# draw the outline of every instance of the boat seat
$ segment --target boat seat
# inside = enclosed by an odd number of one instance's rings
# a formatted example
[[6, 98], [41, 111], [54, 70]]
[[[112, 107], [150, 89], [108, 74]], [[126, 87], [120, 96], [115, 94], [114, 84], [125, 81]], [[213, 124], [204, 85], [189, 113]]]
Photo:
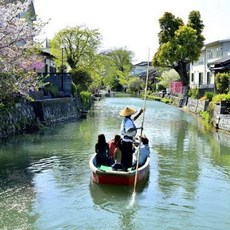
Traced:
[[99, 170], [106, 171], [113, 171], [112, 168], [113, 167], [102, 165], [101, 165], [97, 167]]
[[[97, 167], [99, 170], [107, 172], [105, 171], [114, 171], [111, 166], [109, 166], [101, 165]], [[133, 168], [129, 168], [128, 171], [131, 171], [132, 169]], [[119, 171], [123, 171], [121, 170], [116, 170]]]

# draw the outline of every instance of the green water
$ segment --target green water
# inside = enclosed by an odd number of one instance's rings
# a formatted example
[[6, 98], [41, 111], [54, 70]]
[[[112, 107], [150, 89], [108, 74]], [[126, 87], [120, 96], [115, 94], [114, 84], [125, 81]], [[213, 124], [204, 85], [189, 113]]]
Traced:
[[[38, 133], [19, 136], [0, 144], [0, 229], [37, 229], [41, 230], [72, 229], [193, 229], [228, 230], [230, 225], [230, 135], [222, 132], [216, 132], [208, 128], [193, 116], [174, 107], [158, 102], [148, 101], [144, 122], [144, 132], [149, 138], [151, 150], [150, 172], [149, 177], [145, 183], [139, 186], [133, 200], [133, 189], [128, 187], [105, 185], [98, 185], [91, 182], [88, 162], [94, 151], [94, 147], [98, 134], [105, 133], [107, 141], [119, 132], [121, 119], [118, 114], [121, 109], [128, 105], [139, 109], [143, 104], [143, 100], [131, 98], [108, 98], [97, 102], [89, 113], [87, 119], [44, 129]], [[140, 125], [141, 117], [135, 124]]]

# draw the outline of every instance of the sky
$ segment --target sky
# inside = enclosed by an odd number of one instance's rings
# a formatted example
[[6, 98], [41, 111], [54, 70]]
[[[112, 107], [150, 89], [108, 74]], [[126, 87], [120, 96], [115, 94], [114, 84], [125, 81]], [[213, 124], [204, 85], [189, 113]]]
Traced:
[[34, 0], [35, 10], [38, 18], [45, 22], [49, 21], [39, 38], [42, 40], [46, 38], [51, 39], [59, 31], [67, 27], [80, 26], [86, 26], [90, 29], [98, 29], [102, 37], [102, 41], [101, 50], [106, 50], [120, 48], [124, 48], [133, 52], [134, 54], [133, 64], [143, 61], [151, 61], [152, 57], [159, 47], [158, 42], [158, 34], [160, 31], [158, 19], [163, 16], [164, 12], [170, 12], [176, 17], [180, 17], [186, 25], [188, 16], [191, 11], [196, 10], [200, 12], [202, 20], [205, 26], [203, 32], [205, 39], [205, 43], [212, 42], [217, 40], [230, 39], [230, 0], [140, 0], [52, 0]]

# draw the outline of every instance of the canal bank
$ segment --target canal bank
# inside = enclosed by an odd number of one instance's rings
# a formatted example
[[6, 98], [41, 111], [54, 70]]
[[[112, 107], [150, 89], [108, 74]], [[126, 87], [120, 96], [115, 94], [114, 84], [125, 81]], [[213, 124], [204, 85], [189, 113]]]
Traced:
[[[204, 101], [196, 99], [190, 98], [189, 97], [186, 105], [182, 107], [183, 110], [191, 112], [198, 116], [206, 112], [208, 115], [210, 124], [217, 129], [218, 129], [229, 132], [230, 134], [230, 116], [229, 112], [230, 108], [228, 103], [221, 102], [216, 104], [209, 102], [205, 100]], [[174, 106], [180, 107], [182, 100], [181, 98], [170, 96], [171, 102]]]
[[[42, 100], [37, 100], [30, 102], [17, 103], [14, 108], [11, 108], [5, 111], [0, 113], [0, 139], [24, 132], [31, 132], [35, 131], [39, 129], [41, 125], [50, 125], [62, 122], [70, 121], [75, 119], [79, 119], [83, 110], [81, 101], [76, 97], [68, 97], [64, 98], [53, 98]], [[212, 109], [210, 121], [211, 125], [218, 129], [225, 131], [230, 132], [230, 114], [226, 112], [228, 108], [220, 103], [212, 106]], [[210, 102], [189, 98], [188, 99], [187, 105], [182, 109], [193, 113], [198, 116], [206, 111], [210, 111]], [[180, 107], [181, 102], [181, 98], [171, 96], [170, 98], [173, 105]]]
[[230, 109], [226, 105], [225, 103], [221, 103], [215, 104], [207, 101], [203, 101], [195, 99], [189, 98], [188, 101], [187, 106], [184, 108], [198, 115], [199, 117], [202, 113], [206, 112], [208, 113], [210, 117], [210, 121], [211, 125], [218, 129], [225, 131], [230, 132], [230, 115], [228, 109]]
[[41, 125], [51, 125], [57, 123], [64, 122], [80, 118], [82, 107], [80, 102], [77, 97], [69, 97], [67, 98], [55, 98], [43, 100], [37, 100], [33, 102], [24, 102], [18, 103], [12, 108], [2, 111], [0, 115], [0, 138], [5, 138], [17, 134], [24, 132], [32, 132], [38, 130]]

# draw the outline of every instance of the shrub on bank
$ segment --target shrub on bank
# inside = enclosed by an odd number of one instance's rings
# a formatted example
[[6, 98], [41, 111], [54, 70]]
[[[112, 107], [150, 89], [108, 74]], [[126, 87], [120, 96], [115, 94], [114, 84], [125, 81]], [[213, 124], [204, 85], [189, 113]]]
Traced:
[[212, 101], [213, 95], [214, 97], [214, 92], [205, 92], [205, 95], [204, 95], [209, 102]]
[[90, 107], [91, 99], [91, 93], [87, 91], [83, 91], [81, 92], [80, 93], [80, 98], [84, 109], [86, 109]]
[[230, 96], [227, 96], [230, 94], [216, 94], [218, 95], [214, 95], [212, 99], [212, 102], [217, 103], [221, 101], [225, 101], [227, 97], [228, 98], [229, 97], [230, 99]]
[[189, 90], [188, 95], [190, 97], [194, 99], [197, 99], [198, 98], [199, 90], [198, 88], [193, 88]]

